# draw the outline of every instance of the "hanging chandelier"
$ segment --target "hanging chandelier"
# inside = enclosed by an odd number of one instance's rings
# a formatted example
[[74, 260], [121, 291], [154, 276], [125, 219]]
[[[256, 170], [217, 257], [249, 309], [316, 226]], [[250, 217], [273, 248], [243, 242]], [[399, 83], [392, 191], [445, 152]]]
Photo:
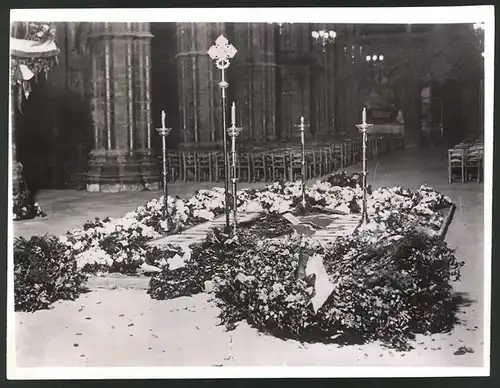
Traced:
[[336, 35], [337, 35], [335, 31], [331, 30], [327, 31], [322, 29], [323, 30], [315, 31], [315, 30], [311, 32], [311, 35], [315, 44], [319, 43], [322, 45], [323, 51], [325, 51], [328, 44], [336, 42], [335, 41]]
[[485, 27], [485, 26], [484, 22], [478, 22], [474, 24], [473, 27], [476, 32], [483, 31], [484, 31]]
[[332, 30], [328, 31], [324, 30], [321, 30], [317, 31], [313, 31], [312, 30], [311, 35], [315, 43], [321, 43], [325, 46], [329, 43], [333, 43], [335, 40], [336, 36], [336, 32]]

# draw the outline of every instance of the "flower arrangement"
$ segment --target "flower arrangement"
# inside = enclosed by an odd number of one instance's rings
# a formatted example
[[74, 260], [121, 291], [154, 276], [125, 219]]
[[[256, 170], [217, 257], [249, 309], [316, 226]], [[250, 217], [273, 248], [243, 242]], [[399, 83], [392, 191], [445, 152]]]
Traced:
[[33, 311], [47, 307], [56, 300], [63, 299], [73, 300], [79, 295], [81, 287], [86, 279], [86, 275], [78, 270], [76, 261], [72, 252], [54, 236], [35, 236], [28, 240], [19, 237], [14, 243], [14, 275], [15, 307], [16, 311]]
[[[251, 230], [240, 228], [239, 240], [231, 239], [216, 229], [207, 237], [206, 241], [195, 249], [191, 262], [184, 268], [171, 271], [167, 268], [151, 279], [148, 293], [155, 299], [167, 299], [201, 292], [211, 283], [222, 322], [230, 331], [240, 320], [245, 320], [261, 331], [284, 338], [292, 338], [304, 341], [328, 341], [337, 336], [345, 340], [354, 338], [363, 341], [380, 340], [397, 349], [406, 349], [411, 346], [410, 341], [416, 333], [442, 332], [450, 329], [455, 321], [455, 309], [452, 298], [450, 282], [459, 279], [461, 265], [444, 242], [413, 229], [402, 235], [391, 234], [391, 238], [373, 243], [360, 234], [347, 237], [323, 247], [313, 239], [293, 234], [281, 239], [256, 239]], [[320, 256], [334, 290], [320, 309], [315, 312], [310, 301], [317, 291], [315, 282], [299, 276], [298, 263], [304, 257]]]
[[[270, 239], [278, 236], [292, 239], [294, 234], [281, 215], [286, 212], [298, 212], [301, 199], [300, 184], [293, 182], [277, 182], [261, 190], [245, 189], [238, 193], [238, 211], [257, 211], [262, 213], [258, 220], [240, 225], [244, 232], [239, 241], [233, 241], [221, 231], [214, 230], [203, 244], [189, 248], [168, 245], [160, 247], [150, 246], [148, 242], [163, 235], [178, 233], [192, 225], [211, 220], [224, 212], [224, 189], [199, 190], [190, 198], [168, 198], [168, 207], [172, 228], [168, 228], [163, 209], [163, 198], [155, 199], [120, 218], [95, 219], [84, 224], [83, 228], [73, 230], [58, 238], [58, 242], [75, 262], [76, 268], [83, 273], [101, 273], [110, 272], [135, 273], [145, 264], [156, 267], [162, 271], [151, 278], [149, 293], [153, 298], [162, 299], [194, 294], [203, 291], [209, 283], [226, 278], [232, 271], [226, 267], [236, 260], [241, 265], [252, 266], [262, 252], [252, 244], [261, 241], [274, 253], [264, 260], [273, 260], [280, 255], [275, 251], [284, 247]], [[390, 236], [407, 234], [418, 226], [436, 228], [443, 216], [436, 210], [451, 205], [450, 200], [426, 186], [422, 186], [416, 193], [400, 188], [382, 188], [371, 193], [368, 198], [370, 213], [374, 221], [369, 224], [377, 226], [360, 229], [354, 240], [341, 246], [351, 246], [359, 251], [371, 243]], [[359, 211], [362, 195], [358, 180], [344, 175], [339, 178], [331, 178], [306, 189], [307, 206], [314, 211], [332, 211], [346, 213]], [[309, 302], [311, 289], [299, 282], [292, 285], [283, 286], [286, 291], [300, 296], [295, 302], [299, 305]], [[291, 270], [295, 265], [295, 260], [290, 259], [286, 267]], [[281, 266], [271, 269], [286, 277]], [[284, 292], [281, 286], [276, 286], [275, 293]], [[331, 180], [344, 186], [333, 186]], [[251, 272], [244, 276], [257, 276]], [[262, 318], [256, 317], [256, 323]]]
[[[163, 197], [152, 200], [121, 218], [113, 219], [109, 218], [87, 222], [82, 229], [74, 229], [60, 238], [69, 247], [78, 259], [79, 265], [84, 271], [102, 271], [135, 272], [144, 262], [149, 248], [147, 242], [166, 234], [175, 234], [193, 225], [211, 220], [224, 212], [224, 191], [221, 187], [208, 190], [199, 190], [192, 197], [184, 199], [168, 197], [168, 211], [174, 229], [168, 229], [163, 208]], [[450, 200], [424, 185], [420, 190], [415, 193], [399, 188], [375, 190], [368, 198], [369, 211], [375, 222], [371, 224], [382, 230], [402, 214], [424, 225], [436, 227], [442, 221], [442, 215], [436, 209], [450, 204]], [[297, 211], [301, 199], [300, 182], [276, 182], [261, 190], [244, 189], [238, 192], [238, 211], [255, 210], [268, 214], [278, 214]], [[362, 191], [352, 178], [346, 177], [344, 173], [341, 177], [347, 183], [344, 187], [334, 186], [329, 181], [319, 182], [306, 190], [306, 200], [309, 208], [319, 212], [331, 210], [342, 213], [356, 213], [361, 205]], [[186, 254], [177, 247], [167, 247], [182, 256]]]
[[29, 191], [25, 188], [18, 189], [14, 186], [13, 193], [13, 217], [15, 221], [20, 220], [31, 219], [37, 217], [45, 217], [46, 213], [42, 210], [39, 204], [35, 202]]

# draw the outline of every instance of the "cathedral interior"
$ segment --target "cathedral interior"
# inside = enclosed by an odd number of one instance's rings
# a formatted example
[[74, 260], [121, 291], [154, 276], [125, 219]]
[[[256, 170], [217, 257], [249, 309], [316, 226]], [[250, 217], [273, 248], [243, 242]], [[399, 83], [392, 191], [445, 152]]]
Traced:
[[360, 136], [355, 126], [360, 123], [362, 108], [367, 107], [367, 122], [374, 124], [375, 134], [400, 138], [406, 148], [428, 146], [451, 146], [468, 137], [483, 134], [483, 65], [481, 36], [471, 24], [409, 25], [312, 24], [304, 23], [94, 23], [56, 22], [55, 41], [59, 51], [57, 65], [32, 85], [31, 93], [14, 112], [16, 159], [23, 164], [23, 174], [31, 190], [72, 188], [93, 191], [117, 191], [138, 190], [159, 185], [162, 140], [155, 130], [163, 125], [161, 112], [165, 112], [166, 125], [173, 129], [167, 140], [168, 149], [187, 163], [192, 154], [208, 154], [222, 150], [222, 122], [221, 73], [207, 52], [222, 33], [237, 50], [226, 71], [227, 91], [227, 117], [234, 101], [237, 126], [244, 128], [237, 139], [239, 152], [271, 152], [300, 144], [300, 132], [297, 127], [303, 116], [307, 127], [306, 143], [312, 148]]

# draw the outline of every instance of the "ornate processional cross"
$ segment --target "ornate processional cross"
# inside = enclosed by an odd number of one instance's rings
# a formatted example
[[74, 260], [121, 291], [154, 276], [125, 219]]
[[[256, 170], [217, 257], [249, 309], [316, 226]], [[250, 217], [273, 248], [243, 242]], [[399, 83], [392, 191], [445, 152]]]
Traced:
[[233, 58], [237, 52], [237, 49], [233, 45], [229, 43], [228, 39], [221, 35], [220, 35], [215, 42], [215, 45], [211, 46], [208, 51], [208, 55], [215, 61], [217, 68], [223, 70], [229, 67], [230, 63], [229, 59]]

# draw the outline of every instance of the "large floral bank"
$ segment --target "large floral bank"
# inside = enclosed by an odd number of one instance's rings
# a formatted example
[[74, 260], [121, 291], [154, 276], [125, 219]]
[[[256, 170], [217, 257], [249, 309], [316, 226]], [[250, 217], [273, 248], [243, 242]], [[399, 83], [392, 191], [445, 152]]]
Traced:
[[[63, 236], [34, 237], [30, 240], [19, 239], [15, 241], [16, 309], [31, 311], [46, 307], [57, 299], [76, 297], [88, 274], [111, 272], [134, 273], [146, 265], [162, 269], [150, 279], [149, 295], [157, 299], [168, 299], [212, 290], [221, 311], [221, 320], [229, 329], [244, 318], [259, 329], [280, 336], [304, 339], [360, 338], [364, 340], [380, 339], [397, 346], [404, 346], [414, 333], [445, 330], [452, 325], [454, 313], [450, 282], [458, 278], [461, 265], [437, 234], [443, 222], [443, 214], [438, 210], [451, 206], [450, 200], [425, 185], [415, 192], [399, 187], [369, 190], [368, 205], [371, 222], [352, 235], [322, 246], [312, 238], [298, 235], [281, 216], [286, 212], [301, 213], [299, 182], [293, 183], [275, 183], [261, 190], [244, 189], [238, 192], [238, 210], [263, 214], [256, 221], [241, 225], [240, 239], [234, 240], [218, 229], [211, 232], [203, 243], [188, 248], [170, 245], [152, 246], [149, 242], [164, 235], [178, 233], [193, 225], [209, 221], [222, 214], [224, 209], [224, 190], [219, 188], [198, 191], [190, 198], [168, 198], [171, 224], [164, 218], [162, 198], [151, 201], [121, 218], [88, 221], [81, 229], [71, 231]], [[361, 207], [362, 190], [359, 185], [359, 177], [337, 174], [306, 189], [307, 210], [311, 213], [358, 213]], [[301, 273], [307, 262], [322, 262], [333, 290], [319, 310], [310, 304], [317, 290], [315, 280]]]

